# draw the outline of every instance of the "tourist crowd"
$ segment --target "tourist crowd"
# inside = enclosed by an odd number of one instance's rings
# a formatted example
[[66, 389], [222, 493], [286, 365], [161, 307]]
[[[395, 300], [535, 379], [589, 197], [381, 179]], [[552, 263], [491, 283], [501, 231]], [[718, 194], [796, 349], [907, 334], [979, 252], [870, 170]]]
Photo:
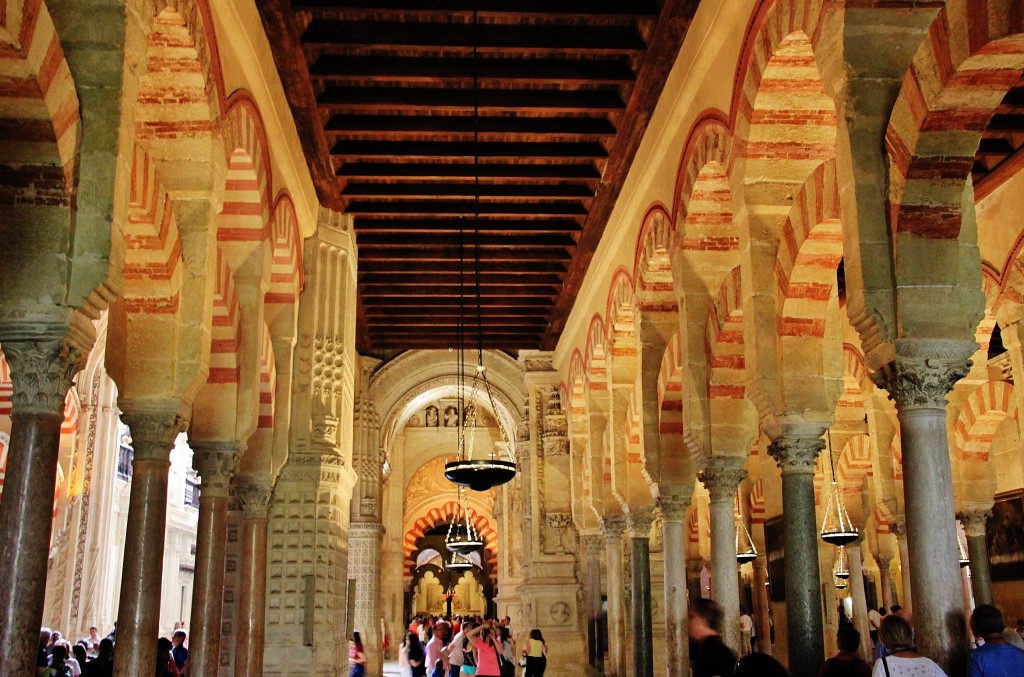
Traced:
[[[89, 636], [79, 639], [73, 646], [59, 631], [44, 627], [40, 632], [36, 668], [36, 677], [111, 677], [116, 638], [116, 623], [115, 628], [107, 636], [100, 638], [96, 627], [89, 628]], [[162, 637], [157, 640], [155, 647], [153, 677], [186, 677], [188, 673], [187, 633], [181, 624], [177, 624], [171, 638]]]

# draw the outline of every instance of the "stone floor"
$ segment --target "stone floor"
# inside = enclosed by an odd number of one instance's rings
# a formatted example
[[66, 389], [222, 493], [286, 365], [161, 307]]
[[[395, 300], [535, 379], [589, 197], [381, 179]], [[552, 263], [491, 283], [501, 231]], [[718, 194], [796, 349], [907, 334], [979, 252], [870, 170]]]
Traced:
[[397, 661], [389, 661], [384, 663], [383, 669], [383, 673], [384, 677], [399, 677], [400, 673], [399, 666]]

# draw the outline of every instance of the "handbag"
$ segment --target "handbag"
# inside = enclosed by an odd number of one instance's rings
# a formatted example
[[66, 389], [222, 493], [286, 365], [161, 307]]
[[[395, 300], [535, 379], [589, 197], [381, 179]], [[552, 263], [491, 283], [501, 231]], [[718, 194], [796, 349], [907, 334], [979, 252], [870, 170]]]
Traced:
[[519, 659], [518, 664], [521, 667], [526, 667], [527, 663], [527, 657], [524, 653]]
[[886, 677], [891, 677], [888, 666], [887, 667], [886, 657], [884, 654], [882, 657], [882, 662]]

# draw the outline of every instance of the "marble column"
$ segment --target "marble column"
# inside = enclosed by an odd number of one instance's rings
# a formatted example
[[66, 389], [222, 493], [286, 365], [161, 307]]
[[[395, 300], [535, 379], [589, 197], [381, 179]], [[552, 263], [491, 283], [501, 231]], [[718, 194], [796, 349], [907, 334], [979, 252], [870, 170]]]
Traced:
[[122, 419], [130, 428], [134, 453], [117, 622], [117, 649], [114, 662], [114, 677], [134, 677], [152, 672], [155, 640], [158, 636], [168, 488], [169, 456], [176, 437], [186, 427], [186, 422], [179, 414], [179, 403], [175, 401], [121, 401]]
[[243, 513], [239, 563], [239, 593], [238, 597], [235, 656], [235, 673], [241, 675], [262, 675], [265, 638], [266, 579], [268, 516], [272, 490], [270, 478], [234, 476], [233, 489], [240, 502]]
[[971, 580], [971, 587], [976, 605], [987, 604], [993, 604], [993, 600], [989, 557], [986, 541], [986, 524], [991, 515], [991, 511], [983, 510], [975, 510], [962, 513], [958, 516], [964, 527], [967, 543]]
[[701, 583], [701, 574], [704, 565], [702, 560], [698, 559], [696, 560], [687, 560], [686, 564], [688, 593], [691, 598], [696, 598], [704, 596]]
[[650, 534], [653, 518], [653, 509], [645, 506], [640, 507], [632, 506], [627, 517], [631, 550], [631, 622], [633, 649], [634, 677], [653, 677], [653, 641], [651, 595], [650, 554]]
[[666, 676], [671, 677], [683, 677], [689, 674], [689, 656], [687, 583], [687, 570], [684, 522], [692, 496], [692, 485], [686, 494], [659, 497], [658, 504], [662, 517], [664, 575], [664, 605], [666, 656]]
[[62, 338], [33, 340], [5, 340], [2, 347], [10, 366], [13, 389], [9, 449], [0, 512], [0, 579], [5, 583], [0, 588], [0, 675], [34, 675], [39, 631], [42, 622], [56, 474], [66, 393], [84, 360], [82, 351], [70, 348]]
[[712, 457], [698, 476], [710, 494], [710, 509], [712, 596], [722, 607], [725, 612], [722, 633], [723, 641], [739, 654], [740, 650], [739, 615], [739, 588], [737, 572], [735, 515], [734, 504], [738, 486], [747, 474], [742, 468], [745, 459], [734, 457]]
[[880, 576], [879, 583], [881, 590], [881, 595], [882, 605], [888, 610], [894, 605], [891, 572], [890, 565], [891, 567], [892, 556], [876, 555], [875, 559], [879, 567]]
[[753, 569], [754, 605], [757, 650], [768, 655], [773, 654], [770, 632], [770, 603], [767, 584], [768, 580], [767, 559], [762, 548], [752, 565]]
[[367, 662], [367, 674], [373, 676], [383, 674], [383, 656], [381, 650], [381, 633], [380, 628], [382, 617], [380, 606], [381, 562], [382, 541], [385, 529], [379, 522], [353, 522], [349, 529], [349, 578], [356, 581], [355, 594], [354, 617], [351, 628], [359, 632], [366, 648]]
[[626, 677], [625, 657], [625, 634], [623, 601], [622, 597], [623, 583], [622, 536], [625, 530], [626, 524], [624, 516], [613, 516], [602, 519], [605, 539], [607, 566], [608, 639], [609, 643], [607, 673], [610, 677]]
[[965, 674], [968, 644], [959, 570], [957, 561], [958, 547], [946, 418], [946, 395], [968, 371], [977, 346], [973, 341], [905, 340], [896, 344], [896, 359], [874, 375], [877, 383], [888, 390], [896, 405], [902, 440], [907, 549], [913, 574], [911, 581], [914, 604], [913, 616], [919, 652], [937, 662], [947, 674]]
[[783, 500], [785, 568], [785, 583], [788, 659], [790, 673], [796, 675], [812, 675], [817, 673], [824, 658], [821, 589], [818, 561], [818, 527], [816, 520], [813, 478], [816, 458], [825, 445], [821, 437], [825, 426], [811, 425], [808, 430], [786, 434], [771, 443], [770, 452], [781, 468]]
[[872, 648], [869, 636], [870, 627], [868, 622], [865, 585], [863, 572], [862, 547], [860, 539], [845, 546], [850, 574], [849, 583], [849, 591], [853, 601], [853, 622], [855, 627], [861, 635], [862, 639], [859, 652], [861, 657], [870, 664], [873, 662], [872, 653]]
[[901, 582], [903, 594], [899, 602], [900, 606], [904, 608], [908, 614], [912, 616], [913, 612], [911, 581], [911, 571], [905, 519], [901, 517], [896, 520], [889, 526], [897, 539], [897, 548], [899, 553]]
[[601, 578], [601, 565], [600, 554], [605, 542], [602, 534], [583, 534], [581, 539], [585, 554], [586, 596], [586, 601], [588, 631], [589, 663], [596, 670], [603, 672], [604, 668], [604, 660], [602, 648], [600, 642], [602, 607]]
[[235, 462], [238, 445], [236, 441], [192, 441], [194, 467], [201, 478], [189, 647], [189, 672], [192, 677], [215, 677], [219, 668], [221, 627], [223, 604], [227, 525], [227, 516], [229, 505], [229, 484]]

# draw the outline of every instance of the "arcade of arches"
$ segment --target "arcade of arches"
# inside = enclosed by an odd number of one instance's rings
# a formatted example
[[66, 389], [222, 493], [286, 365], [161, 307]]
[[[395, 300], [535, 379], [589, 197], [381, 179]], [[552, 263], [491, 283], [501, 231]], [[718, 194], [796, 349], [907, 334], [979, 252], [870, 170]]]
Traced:
[[[190, 630], [191, 676], [340, 674], [345, 635], [361, 631], [375, 676], [393, 655], [409, 614], [445, 611], [509, 615], [516, 632], [540, 627], [549, 645], [549, 674], [687, 675], [687, 600], [710, 595], [726, 608], [725, 641], [737, 647], [739, 605], [752, 608], [759, 645], [803, 677], [834, 651], [839, 603], [867, 637], [866, 608], [898, 603], [911, 610], [920, 652], [961, 676], [970, 639], [964, 618], [977, 603], [995, 603], [1011, 620], [1024, 616], [1024, 428], [1016, 379], [1024, 377], [1024, 221], [1024, 5], [1018, 0], [756, 0], [635, 3], [665, 13], [677, 42], [652, 38], [642, 59], [666, 66], [655, 90], [642, 77], [612, 122], [632, 135], [606, 138], [586, 205], [602, 222], [571, 233], [544, 328], [544, 339], [487, 345], [482, 357], [494, 391], [473, 434], [477, 448], [496, 448], [501, 425], [518, 441], [518, 475], [511, 483], [467, 497], [484, 544], [463, 576], [445, 569], [443, 540], [459, 497], [440, 469], [457, 451], [459, 353], [386, 328], [361, 263], [392, 245], [360, 231], [359, 203], [330, 201], [308, 116], [273, 29], [333, 3], [238, 0], [10, 0], [0, 15], [0, 675], [33, 675], [41, 624], [76, 637], [117, 627], [116, 676], [149, 674], [155, 640], [183, 619]], [[861, 537], [846, 547], [850, 587], [837, 591], [832, 574], [837, 551], [817, 537], [833, 478]], [[757, 558], [737, 566], [737, 525], [750, 531]], [[481, 22], [499, 21], [512, 3], [481, 1]], [[510, 275], [534, 260], [530, 243], [504, 261]], [[526, 22], [561, 11], [524, 2]], [[388, 2], [337, 3], [370, 16]], [[596, 1], [611, 36], [622, 17]], [[374, 72], [383, 82], [398, 59], [383, 59]], [[470, 2], [441, 3], [435, 11], [465, 11]], [[566, 1], [567, 16], [590, 12]]]

